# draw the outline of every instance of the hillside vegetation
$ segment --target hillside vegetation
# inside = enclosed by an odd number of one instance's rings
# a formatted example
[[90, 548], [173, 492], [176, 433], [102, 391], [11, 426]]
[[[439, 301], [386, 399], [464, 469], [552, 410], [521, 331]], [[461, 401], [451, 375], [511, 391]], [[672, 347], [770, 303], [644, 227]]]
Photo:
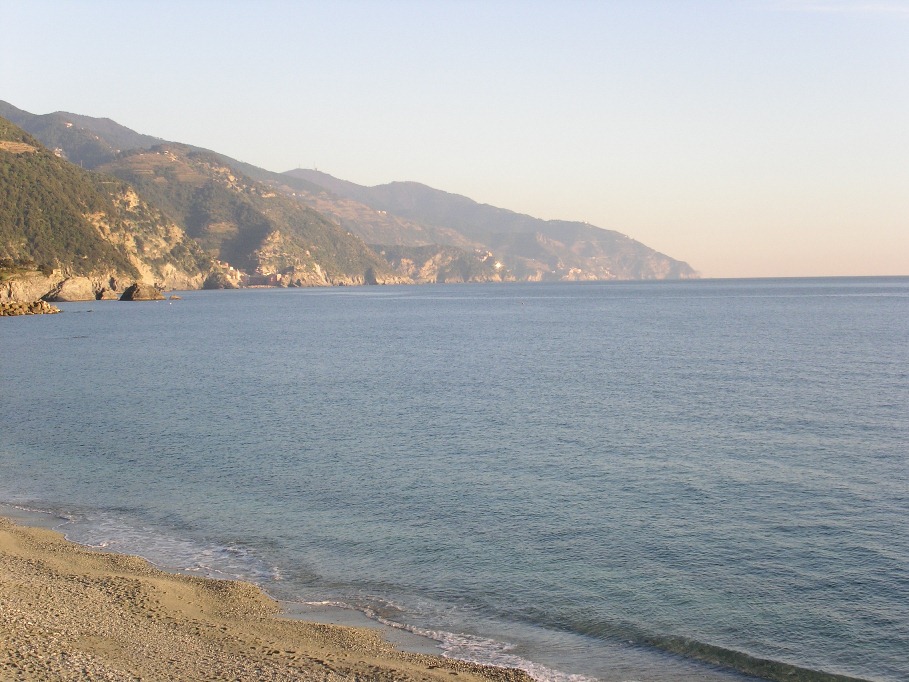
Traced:
[[135, 277], [139, 274], [124, 253], [103, 237], [86, 217], [113, 209], [110, 200], [101, 192], [98, 178], [54, 156], [36, 140], [6, 120], [0, 121], [0, 158], [0, 264], [6, 267], [35, 267], [49, 272], [56, 268], [64, 268], [74, 273], [82, 274], [101, 269], [113, 269]]
[[395, 276], [388, 264], [357, 238], [312, 209], [239, 172], [216, 154], [184, 145], [167, 144], [123, 153], [99, 169], [130, 182], [142, 195], [174, 218], [208, 255], [255, 277], [283, 276], [279, 281], [301, 284], [368, 283], [374, 281], [395, 281]]
[[40, 271], [45, 279], [33, 277], [36, 288], [44, 287], [46, 291], [29, 292], [30, 296], [56, 296], [63, 282], [77, 277], [94, 279], [83, 287], [99, 296], [104, 291], [122, 288], [134, 280], [168, 286], [200, 285], [212, 264], [195, 242], [159, 210], [141, 199], [127, 183], [112, 177], [84, 170], [50, 152], [41, 143], [7, 120], [0, 118], [0, 279], [7, 283], [0, 292], [0, 298], [14, 298], [9, 281]]

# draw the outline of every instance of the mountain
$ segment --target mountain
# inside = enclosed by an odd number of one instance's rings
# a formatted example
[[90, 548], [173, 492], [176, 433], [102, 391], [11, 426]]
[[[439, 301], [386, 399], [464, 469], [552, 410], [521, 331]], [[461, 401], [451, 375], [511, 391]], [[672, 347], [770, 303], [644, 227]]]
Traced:
[[[349, 202], [354, 202], [384, 216], [394, 216], [399, 229], [385, 233], [393, 236], [393, 243], [404, 245], [422, 245], [430, 234], [445, 244], [450, 239], [492, 252], [518, 279], [539, 280], [681, 279], [697, 277], [697, 273], [687, 264], [660, 253], [620, 233], [579, 222], [547, 221], [500, 208], [478, 203], [466, 197], [441, 191], [415, 182], [398, 182], [372, 187], [360, 186], [314, 170], [298, 169], [284, 173], [288, 177], [323, 189], [323, 194], [313, 194], [301, 186], [299, 193], [303, 200], [325, 212], [341, 216]], [[369, 241], [379, 243], [379, 236], [369, 222], [350, 220], [345, 225]], [[419, 229], [404, 229], [418, 224]]]
[[85, 168], [91, 169], [114, 158], [120, 151], [150, 147], [163, 142], [160, 138], [140, 134], [109, 119], [84, 116], [65, 112], [37, 115], [21, 110], [6, 102], [0, 100], [0, 116], [8, 120], [27, 131], [59, 155]]
[[165, 211], [213, 257], [250, 275], [254, 282], [306, 284], [377, 282], [421, 282], [547, 280], [678, 279], [698, 277], [689, 265], [656, 251], [620, 233], [579, 222], [542, 220], [411, 182], [398, 182], [372, 187], [360, 186], [317, 171], [299, 169], [285, 173], [268, 171], [212, 151], [142, 135], [112, 121], [62, 112], [38, 116], [0, 101], [0, 109], [64, 157], [87, 168], [98, 168], [135, 184], [140, 194]]
[[223, 264], [213, 283], [232, 286], [241, 282], [300, 286], [342, 284], [395, 283], [409, 281], [395, 273], [389, 264], [355, 236], [306, 205], [257, 181], [253, 176], [269, 177], [269, 172], [202, 148], [142, 135], [112, 121], [62, 112], [36, 116], [0, 101], [0, 114], [7, 112], [48, 146], [53, 145], [60, 155], [87, 168], [93, 168], [131, 183], [143, 198], [161, 209], [202, 246], [207, 255]]
[[354, 200], [341, 197], [309, 181], [233, 162], [234, 168], [240, 168], [269, 186], [276, 192], [289, 196], [337, 222], [343, 230], [359, 237], [381, 256], [403, 277], [415, 283], [498, 282], [515, 280], [513, 274], [494, 258], [492, 253], [480, 243], [475, 243], [455, 230], [430, 226], [396, 216], [385, 211], [378, 211]]
[[136, 281], [183, 288], [200, 285], [211, 264], [197, 244], [163, 214], [138, 196], [133, 188], [118, 179], [81, 169], [54, 154], [30, 135], [4, 118], [0, 118], [0, 300], [46, 297], [56, 299], [100, 297], [121, 290]]
[[186, 145], [168, 143], [121, 153], [98, 169], [127, 181], [143, 196], [173, 218], [213, 258], [246, 274], [252, 283], [304, 286], [312, 285], [393, 283], [403, 281], [386, 262], [359, 239], [311, 208], [240, 172], [221, 155]]

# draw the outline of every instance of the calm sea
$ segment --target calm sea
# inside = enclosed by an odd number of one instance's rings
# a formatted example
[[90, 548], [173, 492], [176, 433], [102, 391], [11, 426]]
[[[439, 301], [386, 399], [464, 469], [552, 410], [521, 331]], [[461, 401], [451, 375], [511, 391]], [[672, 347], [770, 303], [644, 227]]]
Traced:
[[187, 292], [181, 301], [64, 303], [64, 315], [0, 319], [0, 501], [57, 514], [71, 539], [144, 556], [165, 567], [251, 579], [282, 600], [350, 604], [374, 616], [436, 637], [448, 655], [527, 668], [540, 679], [659, 680], [745, 680], [736, 670], [783, 676], [805, 669], [886, 682], [909, 680], [909, 278], [654, 283], [469, 285]]

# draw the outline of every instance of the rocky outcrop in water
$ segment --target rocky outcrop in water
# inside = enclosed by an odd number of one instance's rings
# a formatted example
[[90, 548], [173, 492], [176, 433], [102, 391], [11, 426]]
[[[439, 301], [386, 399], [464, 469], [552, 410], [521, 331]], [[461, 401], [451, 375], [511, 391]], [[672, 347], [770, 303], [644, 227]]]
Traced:
[[142, 283], [134, 283], [124, 291], [119, 300], [124, 301], [142, 301], [165, 300], [162, 292], [155, 286]]
[[214, 270], [206, 278], [202, 285], [202, 289], [208, 290], [225, 289], [236, 289], [240, 287], [236, 277], [231, 277], [230, 274], [220, 270]]
[[55, 288], [43, 297], [47, 300], [58, 302], [66, 302], [92, 300], [98, 298], [97, 290], [95, 284], [87, 277], [82, 276], [78, 277], [71, 277], [64, 280], [57, 284]]
[[0, 303], [0, 316], [36, 315], [37, 314], [53, 314], [61, 312], [60, 309], [42, 300], [30, 302], [10, 302]]

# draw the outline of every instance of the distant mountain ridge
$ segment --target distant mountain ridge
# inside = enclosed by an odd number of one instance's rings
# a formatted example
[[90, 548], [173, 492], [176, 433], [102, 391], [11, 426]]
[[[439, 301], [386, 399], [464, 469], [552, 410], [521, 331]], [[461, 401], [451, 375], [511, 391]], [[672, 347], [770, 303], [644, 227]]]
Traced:
[[21, 110], [6, 102], [0, 101], [0, 116], [29, 132], [51, 150], [59, 150], [62, 156], [86, 168], [90, 169], [111, 160], [122, 151], [140, 148], [146, 148], [162, 143], [162, 139], [138, 133], [109, 119], [91, 117], [65, 112], [37, 115]]
[[132, 184], [142, 198], [164, 211], [214, 259], [236, 268], [236, 283], [250, 276], [263, 283], [287, 285], [390, 282], [532, 281], [692, 278], [699, 276], [687, 263], [675, 260], [617, 232], [575, 222], [542, 220], [412, 182], [395, 182], [368, 188], [315, 171], [299, 169], [283, 173], [268, 171], [212, 151], [139, 133], [110, 120], [62, 112], [37, 116], [0, 101], [0, 116], [8, 117], [62, 157], [86, 168], [102, 170]]
[[508, 210], [476, 202], [466, 197], [442, 191], [414, 182], [397, 182], [371, 187], [360, 186], [314, 170], [296, 169], [284, 174], [324, 188], [339, 197], [355, 200], [372, 209], [439, 230], [457, 233], [464, 239], [493, 252], [519, 279], [542, 280], [675, 279], [697, 278], [697, 273], [687, 264], [660, 253], [621, 233], [578, 222], [542, 220]]

